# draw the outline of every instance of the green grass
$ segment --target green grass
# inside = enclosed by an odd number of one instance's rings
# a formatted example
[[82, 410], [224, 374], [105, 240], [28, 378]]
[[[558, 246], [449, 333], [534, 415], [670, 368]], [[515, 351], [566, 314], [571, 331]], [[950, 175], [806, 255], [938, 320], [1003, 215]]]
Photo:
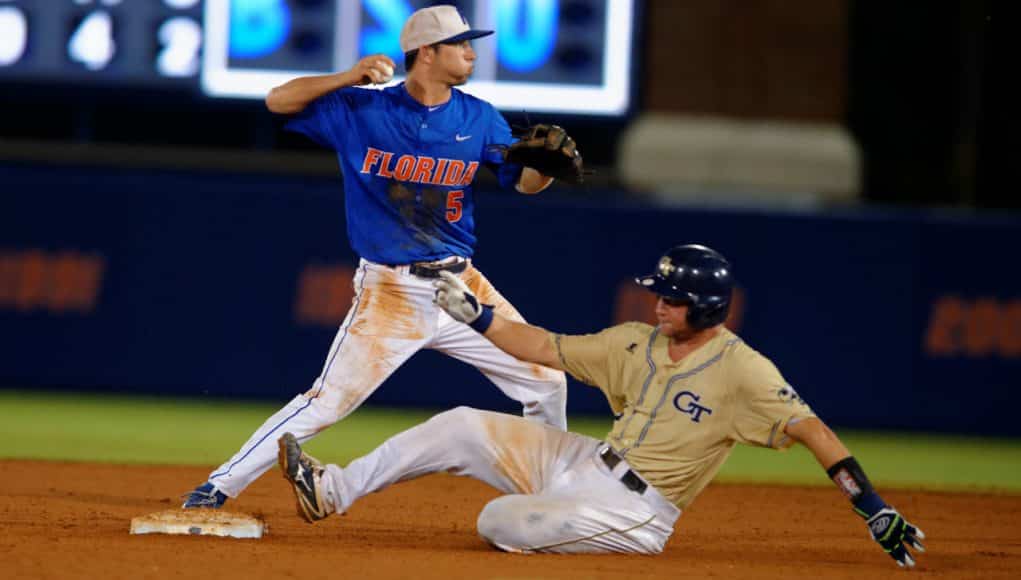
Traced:
[[[866, 470], [873, 482], [883, 487], [920, 487], [939, 490], [957, 490], [961, 489], [1021, 491], [1021, 440], [927, 434], [883, 433], [852, 431], [836, 429], [837, 433]], [[738, 446], [720, 473], [720, 481], [765, 481], [787, 483], [830, 484], [809, 450], [799, 445], [780, 453], [771, 450]]]
[[[0, 391], [0, 458], [18, 458], [125, 463], [216, 465], [227, 459], [268, 416], [279, 409], [278, 405], [263, 403]], [[884, 487], [924, 487], [930, 489], [976, 489], [1021, 492], [1021, 440], [933, 435], [855, 432], [837, 429], [839, 435], [867, 470], [873, 480]], [[426, 420], [433, 412], [382, 409], [365, 407], [324, 432], [307, 446], [310, 452], [322, 459], [342, 464], [370, 450], [391, 435]], [[720, 473], [721, 481], [747, 481], [829, 485], [827, 478], [808, 451], [799, 446], [782, 452], [738, 446]], [[571, 417], [571, 430], [602, 439], [610, 426], [610, 418]]]

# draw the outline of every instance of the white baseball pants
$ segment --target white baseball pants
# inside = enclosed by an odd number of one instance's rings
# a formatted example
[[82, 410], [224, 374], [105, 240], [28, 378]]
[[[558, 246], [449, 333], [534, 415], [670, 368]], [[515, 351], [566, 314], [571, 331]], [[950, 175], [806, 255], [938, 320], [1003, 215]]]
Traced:
[[[566, 430], [566, 378], [563, 372], [520, 361], [496, 348], [492, 343], [466, 325], [454, 320], [432, 302], [434, 294], [433, 281], [410, 275], [407, 266], [388, 267], [362, 260], [354, 278], [355, 296], [353, 303], [333, 342], [322, 371], [310, 390], [296, 397], [266, 421], [230, 459], [210, 474], [209, 481], [229, 497], [235, 497], [276, 463], [277, 439], [287, 431], [304, 441], [348, 415], [359, 406], [405, 361], [422, 348], [434, 349], [475, 366], [510, 398], [523, 403], [523, 417]], [[484, 304], [491, 304], [502, 316], [521, 321], [525, 320], [478, 270], [470, 265], [460, 276]], [[443, 388], [441, 379], [436, 377], [434, 383], [423, 382], [423, 388]]]
[[600, 553], [615, 552], [652, 554], [661, 552], [681, 511], [650, 485], [640, 493], [625, 486], [620, 479], [630, 468], [623, 460], [611, 470], [598, 453], [605, 443], [586, 436], [565, 432], [509, 415], [458, 406], [388, 440], [370, 454], [353, 461], [345, 468], [327, 464], [320, 483], [327, 499], [328, 510], [344, 513], [357, 499], [395, 483], [431, 473], [444, 472], [476, 478], [508, 494], [489, 502], [478, 516], [477, 528], [481, 538], [505, 551], [528, 553]]

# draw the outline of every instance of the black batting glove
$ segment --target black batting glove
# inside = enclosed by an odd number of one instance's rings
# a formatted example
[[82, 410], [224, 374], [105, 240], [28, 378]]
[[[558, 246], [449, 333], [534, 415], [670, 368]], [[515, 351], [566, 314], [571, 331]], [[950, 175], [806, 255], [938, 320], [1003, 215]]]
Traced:
[[889, 506], [885, 506], [865, 520], [873, 538], [897, 563], [901, 567], [914, 567], [916, 562], [906, 547], [910, 547], [920, 553], [926, 551], [920, 540], [925, 539], [925, 534], [918, 528], [909, 523], [898, 511]]
[[875, 491], [857, 460], [852, 456], [848, 456], [827, 468], [827, 474], [851, 501], [857, 514], [864, 518], [873, 538], [896, 562], [899, 567], [915, 567], [915, 560], [908, 551], [907, 546], [919, 552], [925, 551], [921, 541], [926, 536], [921, 530], [911, 524], [895, 509], [887, 504]]

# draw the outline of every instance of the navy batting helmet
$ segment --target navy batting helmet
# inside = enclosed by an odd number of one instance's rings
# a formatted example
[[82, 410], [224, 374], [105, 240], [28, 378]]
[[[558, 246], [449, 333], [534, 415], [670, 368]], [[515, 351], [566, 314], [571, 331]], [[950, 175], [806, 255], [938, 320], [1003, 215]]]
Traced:
[[672, 248], [660, 258], [657, 268], [653, 274], [635, 279], [638, 284], [661, 296], [684, 300], [689, 306], [687, 321], [690, 326], [699, 329], [706, 328], [722, 323], [726, 318], [729, 311], [734, 283], [730, 264], [721, 254], [703, 245], [689, 244]]

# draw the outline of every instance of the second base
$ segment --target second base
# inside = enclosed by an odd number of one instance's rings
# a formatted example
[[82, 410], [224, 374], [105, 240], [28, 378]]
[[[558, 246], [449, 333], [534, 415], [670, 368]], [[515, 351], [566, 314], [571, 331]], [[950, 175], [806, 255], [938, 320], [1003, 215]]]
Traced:
[[265, 522], [251, 515], [208, 509], [175, 509], [132, 518], [130, 534], [139, 534], [207, 535], [240, 538], [260, 538], [267, 529]]

